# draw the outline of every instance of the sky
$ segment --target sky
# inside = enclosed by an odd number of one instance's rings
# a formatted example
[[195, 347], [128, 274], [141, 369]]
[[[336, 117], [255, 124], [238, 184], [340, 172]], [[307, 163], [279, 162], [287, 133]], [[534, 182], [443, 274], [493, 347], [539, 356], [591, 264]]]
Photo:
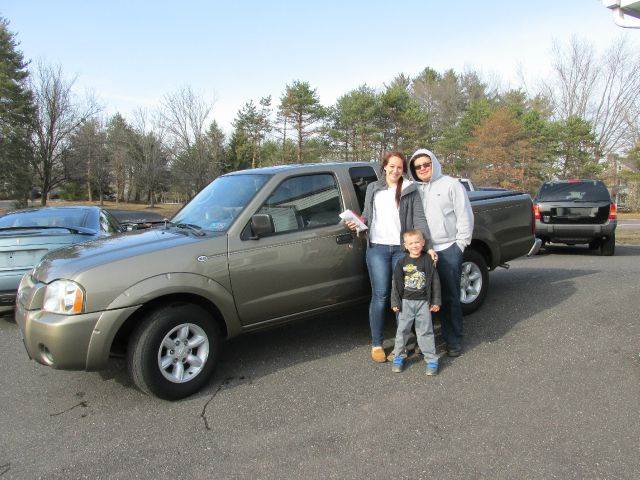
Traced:
[[601, 51], [624, 35], [640, 45], [640, 29], [628, 30], [615, 26], [611, 14], [599, 0], [473, 1], [380, 1], [376, 0], [272, 1], [130, 1], [0, 0], [0, 15], [8, 19], [26, 59], [59, 64], [67, 76], [76, 78], [77, 92], [92, 91], [104, 107], [105, 114], [121, 113], [129, 119], [136, 108], [157, 108], [163, 96], [187, 85], [214, 105], [212, 116], [228, 134], [237, 111], [246, 103], [271, 94], [275, 104], [293, 80], [307, 80], [318, 93], [323, 104], [332, 105], [339, 96], [363, 84], [379, 89], [400, 73], [414, 76], [428, 66], [439, 71], [451, 68], [459, 72], [472, 68], [490, 80], [502, 79], [502, 86], [518, 87], [523, 76], [531, 88], [549, 72], [552, 42], [567, 43], [573, 36], [591, 41]]

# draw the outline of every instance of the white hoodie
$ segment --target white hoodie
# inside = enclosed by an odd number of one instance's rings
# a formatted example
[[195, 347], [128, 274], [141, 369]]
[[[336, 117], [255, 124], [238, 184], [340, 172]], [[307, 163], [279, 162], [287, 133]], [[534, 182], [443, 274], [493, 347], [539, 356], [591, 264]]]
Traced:
[[[412, 156], [409, 163], [409, 170], [412, 177], [417, 182], [427, 220], [428, 225], [436, 251], [441, 251], [456, 243], [462, 252], [471, 242], [474, 225], [473, 212], [464, 186], [457, 180], [447, 175], [443, 175], [441, 166], [434, 153], [426, 149], [419, 149]], [[421, 182], [416, 175], [413, 165], [416, 158], [427, 154], [432, 162], [432, 175], [430, 182]]]

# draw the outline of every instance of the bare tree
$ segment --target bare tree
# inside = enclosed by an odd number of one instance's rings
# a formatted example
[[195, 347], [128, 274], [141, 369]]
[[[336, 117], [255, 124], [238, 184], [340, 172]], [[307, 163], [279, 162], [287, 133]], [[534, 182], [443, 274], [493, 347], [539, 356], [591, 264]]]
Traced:
[[87, 98], [84, 102], [80, 102], [72, 91], [75, 79], [68, 79], [64, 77], [61, 67], [48, 65], [40, 61], [36, 66], [35, 73], [31, 80], [31, 89], [34, 94], [34, 101], [36, 108], [36, 114], [34, 132], [32, 139], [34, 155], [33, 165], [42, 190], [41, 205], [46, 205], [47, 197], [52, 189], [61, 184], [65, 179], [63, 160], [69, 149], [71, 136], [78, 129], [80, 125], [99, 111], [99, 107], [92, 98]]
[[70, 142], [69, 155], [65, 155], [65, 172], [67, 179], [72, 179], [86, 184], [89, 201], [93, 201], [93, 192], [97, 191], [101, 206], [103, 205], [104, 193], [108, 189], [111, 176], [110, 158], [107, 149], [107, 133], [102, 121], [97, 118], [92, 118], [82, 124], [71, 137]]
[[134, 127], [135, 134], [132, 139], [131, 151], [134, 158], [133, 169], [133, 175], [139, 189], [144, 192], [151, 207], [155, 207], [156, 195], [160, 193], [163, 183], [166, 179], [168, 168], [168, 153], [164, 145], [165, 133], [158, 125], [159, 122], [154, 120], [149, 112], [143, 109], [138, 109], [134, 114]]
[[593, 124], [596, 140], [594, 146], [594, 154], [597, 160], [610, 153], [616, 152], [629, 146], [632, 125], [638, 120], [640, 101], [640, 57], [640, 51], [623, 38], [616, 41], [599, 57], [590, 43], [574, 38], [566, 48], [556, 43], [553, 49], [553, 78], [546, 86], [555, 102], [556, 112], [560, 120], [566, 120], [572, 117], [579, 117]]
[[191, 87], [186, 86], [173, 93], [166, 95], [161, 102], [160, 119], [163, 128], [166, 132], [171, 154], [174, 171], [179, 178], [188, 197], [190, 197], [215, 178], [218, 170], [207, 134], [209, 128], [211, 124], [210, 118], [214, 102], [208, 102], [194, 92]]

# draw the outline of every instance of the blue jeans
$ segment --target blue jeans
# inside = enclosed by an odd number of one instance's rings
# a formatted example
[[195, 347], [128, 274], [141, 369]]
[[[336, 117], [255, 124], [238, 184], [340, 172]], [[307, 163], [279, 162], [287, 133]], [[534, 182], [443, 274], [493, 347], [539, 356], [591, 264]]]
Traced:
[[455, 243], [448, 248], [442, 251], [437, 252], [438, 256], [437, 268], [441, 285], [442, 295], [442, 305], [438, 315], [441, 321], [443, 338], [450, 349], [460, 349], [462, 341], [463, 329], [462, 311], [460, 301], [460, 292], [461, 272], [463, 253]]
[[393, 270], [398, 262], [404, 255], [404, 249], [399, 245], [386, 245], [369, 243], [366, 253], [366, 259], [371, 285], [372, 295], [369, 310], [369, 318], [373, 348], [374, 347], [382, 346], [384, 325], [386, 315], [390, 312], [389, 305], [392, 277]]

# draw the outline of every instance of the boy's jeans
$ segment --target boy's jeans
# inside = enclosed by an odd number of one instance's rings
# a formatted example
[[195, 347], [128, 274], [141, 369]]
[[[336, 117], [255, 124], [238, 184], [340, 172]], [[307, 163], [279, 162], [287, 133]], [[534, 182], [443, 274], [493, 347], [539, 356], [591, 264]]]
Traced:
[[435, 340], [429, 302], [425, 300], [410, 300], [402, 299], [402, 305], [401, 310], [398, 315], [398, 324], [394, 350], [394, 356], [406, 357], [406, 345], [411, 332], [411, 328], [415, 320], [416, 335], [418, 344], [427, 362], [438, 362], [438, 357], [436, 351]]
[[371, 285], [372, 295], [369, 310], [369, 317], [372, 340], [372, 347], [382, 346], [383, 342], [383, 333], [385, 318], [389, 312], [389, 302], [391, 290], [392, 272], [398, 262], [404, 255], [403, 248], [399, 245], [388, 245], [376, 244], [370, 243], [366, 252], [366, 259]]

